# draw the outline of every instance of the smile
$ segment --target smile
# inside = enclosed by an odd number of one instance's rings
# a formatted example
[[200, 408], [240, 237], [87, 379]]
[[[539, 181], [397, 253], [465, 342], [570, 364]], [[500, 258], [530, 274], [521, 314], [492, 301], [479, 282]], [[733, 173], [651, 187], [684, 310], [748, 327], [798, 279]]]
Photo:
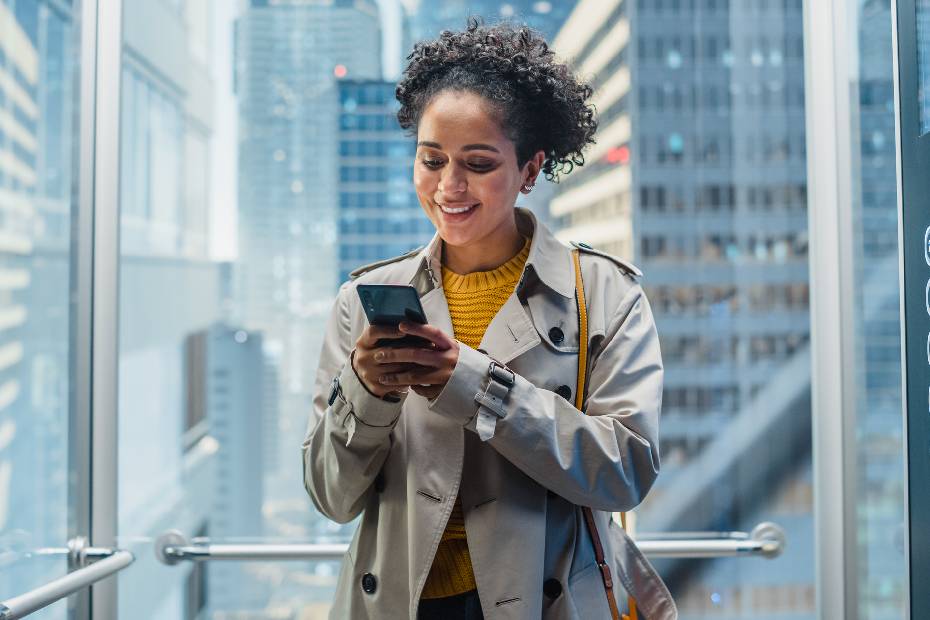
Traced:
[[459, 207], [454, 208], [445, 206], [437, 203], [440, 208], [444, 213], [451, 214], [458, 214], [467, 212], [473, 209], [479, 205], [477, 203], [471, 206]]

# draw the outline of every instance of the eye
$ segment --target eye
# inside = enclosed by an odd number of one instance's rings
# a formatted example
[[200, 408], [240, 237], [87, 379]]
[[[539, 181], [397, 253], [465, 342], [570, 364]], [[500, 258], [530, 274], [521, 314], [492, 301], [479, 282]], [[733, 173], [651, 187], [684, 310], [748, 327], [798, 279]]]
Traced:
[[429, 159], [422, 159], [421, 162], [429, 169], [435, 169], [442, 165], [443, 162], [441, 160]]

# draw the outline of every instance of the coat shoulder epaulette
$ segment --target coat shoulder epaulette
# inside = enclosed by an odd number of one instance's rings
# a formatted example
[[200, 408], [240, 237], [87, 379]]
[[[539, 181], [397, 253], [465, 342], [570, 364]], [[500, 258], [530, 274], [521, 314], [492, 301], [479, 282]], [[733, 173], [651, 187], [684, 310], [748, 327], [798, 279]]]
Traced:
[[350, 279], [355, 279], [367, 272], [379, 267], [403, 260], [420, 252], [425, 246], [420, 246], [401, 255], [381, 260], [358, 267], [349, 274]]
[[642, 277], [643, 274], [641, 270], [631, 263], [620, 258], [602, 251], [593, 248], [588, 244], [581, 242], [570, 241], [569, 243], [574, 247], [584, 252], [601, 256], [610, 260], [619, 266], [627, 274], [637, 277]]

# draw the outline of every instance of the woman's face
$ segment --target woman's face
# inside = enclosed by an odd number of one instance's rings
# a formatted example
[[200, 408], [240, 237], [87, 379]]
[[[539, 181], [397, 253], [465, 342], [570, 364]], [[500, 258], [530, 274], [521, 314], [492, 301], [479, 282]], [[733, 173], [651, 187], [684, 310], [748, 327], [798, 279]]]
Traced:
[[[479, 250], [483, 242], [492, 241], [504, 231], [508, 235], [515, 226], [514, 204], [518, 193], [525, 182], [533, 183], [544, 157], [542, 150], [521, 169], [517, 163], [514, 143], [506, 137], [481, 96], [468, 92], [443, 91], [436, 96], [423, 112], [418, 126], [416, 160], [414, 166], [414, 183], [420, 204], [446, 243], [455, 246], [474, 246]], [[461, 211], [466, 208], [465, 212], [451, 213], [447, 210]]]

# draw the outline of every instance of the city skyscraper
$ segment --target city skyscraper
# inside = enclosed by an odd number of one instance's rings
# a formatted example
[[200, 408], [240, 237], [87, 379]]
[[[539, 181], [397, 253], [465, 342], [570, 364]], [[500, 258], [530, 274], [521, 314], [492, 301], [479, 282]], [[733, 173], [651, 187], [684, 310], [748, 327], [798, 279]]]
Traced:
[[[255, 0], [244, 5], [236, 26], [236, 87], [239, 108], [238, 219], [239, 254], [236, 266], [234, 322], [264, 333], [267, 352], [280, 361], [281, 423], [299, 435], [306, 424], [320, 335], [330, 306], [328, 299], [337, 276], [336, 219], [338, 196], [338, 82], [339, 78], [377, 79], [381, 78], [379, 14], [374, 0], [324, 2]], [[286, 469], [298, 486], [299, 475], [288, 463]]]
[[553, 46], [592, 84], [599, 125], [596, 144], [586, 153], [586, 162], [559, 185], [549, 210], [561, 238], [585, 241], [608, 252], [633, 260], [645, 274], [642, 282], [656, 318], [666, 370], [661, 433], [662, 475], [637, 513], [640, 531], [658, 532], [750, 530], [760, 520], [775, 520], [789, 533], [790, 543], [783, 562], [763, 565], [725, 559], [706, 562], [657, 562], [679, 603], [683, 619], [715, 611], [749, 619], [779, 613], [788, 618], [813, 618], [812, 497], [810, 477], [810, 389], [803, 39], [801, 0], [774, 3], [701, 1], [688, 3], [621, 0], [581, 1], [558, 35]]
[[435, 231], [432, 223], [422, 212], [412, 182], [415, 141], [400, 128], [396, 115], [399, 105], [395, 97], [396, 84], [392, 82], [347, 80], [339, 82], [339, 196], [338, 207], [339, 283], [348, 279], [350, 272], [360, 265], [401, 254], [429, 242]]
[[496, 0], [446, 0], [437, 3], [420, 0], [411, 17], [411, 32], [414, 41], [424, 38], [435, 38], [442, 29], [460, 30], [464, 29], [468, 16], [479, 16], [485, 19], [486, 23], [492, 23], [502, 19], [509, 20], [519, 24], [526, 24], [540, 31], [550, 42], [574, 8], [578, 0], [541, 1], [537, 0], [514, 0], [507, 2]]
[[[188, 340], [190, 365], [189, 382], [197, 377], [194, 404], [202, 399], [202, 412], [217, 446], [215, 456], [211, 511], [203, 526], [216, 540], [233, 540], [245, 536], [260, 536], [265, 532], [262, 509], [264, 496], [263, 474], [268, 442], [264, 438], [270, 430], [276, 434], [276, 429], [268, 429], [264, 418], [268, 413], [264, 385], [266, 365], [262, 348], [262, 336], [221, 324], [215, 324], [208, 329], [191, 335]], [[248, 574], [249, 565], [240, 563], [219, 563], [204, 568], [207, 572], [207, 601], [211, 614], [230, 613], [250, 609], [263, 609], [269, 594], [264, 588], [251, 587], [256, 579]]]
[[[316, 514], [295, 490], [302, 488], [301, 471], [292, 458], [306, 430], [322, 336], [339, 278], [340, 112], [339, 83], [343, 80], [380, 80], [382, 76], [380, 16], [375, 0], [255, 0], [242, 3], [235, 30], [235, 87], [238, 109], [238, 255], [234, 264], [232, 324], [261, 335], [266, 367], [262, 411], [274, 412], [274, 421], [266, 415], [267, 429], [275, 433], [274, 450], [264, 462], [264, 536], [274, 538], [347, 541], [353, 526], [339, 526]], [[336, 570], [328, 563], [252, 566], [252, 587], [272, 597], [255, 613], [276, 614], [278, 610], [324, 608], [331, 595]]]

